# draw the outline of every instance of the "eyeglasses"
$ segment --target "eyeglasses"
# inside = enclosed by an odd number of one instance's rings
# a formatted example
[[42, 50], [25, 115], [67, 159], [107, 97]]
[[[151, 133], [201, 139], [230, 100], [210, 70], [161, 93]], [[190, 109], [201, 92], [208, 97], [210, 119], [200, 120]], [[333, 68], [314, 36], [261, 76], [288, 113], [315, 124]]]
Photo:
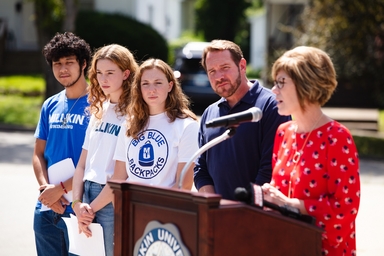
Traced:
[[275, 80], [274, 82], [273, 80], [274, 87], [275, 85], [278, 89], [282, 89], [284, 87], [285, 83], [285, 78], [283, 78], [279, 81]]

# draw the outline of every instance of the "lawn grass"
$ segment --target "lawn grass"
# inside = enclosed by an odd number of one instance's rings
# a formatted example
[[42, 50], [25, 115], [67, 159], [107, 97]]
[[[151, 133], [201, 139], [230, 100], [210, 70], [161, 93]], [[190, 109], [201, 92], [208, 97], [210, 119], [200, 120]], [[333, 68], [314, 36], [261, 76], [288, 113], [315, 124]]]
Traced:
[[34, 96], [40, 96], [44, 94], [45, 88], [45, 81], [42, 75], [25, 75], [27, 76], [19, 75], [12, 76], [6, 76], [0, 77], [0, 95], [11, 95]]
[[[0, 123], [27, 125], [36, 125], [45, 90], [45, 82], [43, 76], [39, 73], [34, 75], [17, 75], [0, 77]], [[379, 130], [384, 132], [384, 110], [381, 110], [379, 114]]]
[[37, 124], [43, 98], [42, 96], [36, 97], [25, 97], [17, 95], [0, 95], [0, 123], [6, 124], [19, 125], [27, 127], [35, 127]]
[[0, 124], [18, 125], [26, 127], [35, 127], [38, 121], [45, 88], [45, 82], [42, 75], [29, 75], [25, 76], [21, 75], [17, 75], [13, 76], [6, 76], [0, 77]]
[[384, 110], [380, 110], [379, 113], [379, 119], [378, 121], [379, 131], [384, 132]]

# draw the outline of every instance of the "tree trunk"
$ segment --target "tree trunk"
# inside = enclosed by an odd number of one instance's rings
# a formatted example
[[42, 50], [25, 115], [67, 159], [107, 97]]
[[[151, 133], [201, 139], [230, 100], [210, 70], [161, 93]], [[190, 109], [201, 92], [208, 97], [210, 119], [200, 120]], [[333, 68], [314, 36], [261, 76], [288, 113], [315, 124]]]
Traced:
[[[35, 19], [37, 31], [39, 48], [42, 50], [43, 48], [59, 30], [73, 32], [75, 29], [75, 23], [77, 12], [77, 7], [76, 0], [62, 0], [63, 5], [62, 10], [65, 15], [58, 19], [51, 14], [58, 8], [58, 3], [54, 1], [50, 0], [34, 0], [35, 15], [36, 21]], [[48, 98], [53, 95], [63, 90], [63, 86], [56, 80], [53, 74], [52, 69], [49, 64], [46, 63], [44, 56], [42, 56], [40, 65], [42, 65], [46, 84], [45, 98]]]
[[[45, 89], [45, 99], [46, 99], [62, 90], [63, 88], [61, 84], [56, 80], [53, 74], [51, 66], [46, 62], [45, 58], [42, 53], [40, 60], [40, 65], [42, 65], [42, 68], [45, 81], [46, 84]], [[37, 26], [38, 41], [39, 49], [43, 50], [43, 47], [51, 40], [52, 36], [41, 28], [42, 27]]]
[[70, 32], [74, 32], [75, 30], [75, 23], [77, 15], [78, 9], [76, 2], [76, 0], [64, 0], [65, 10], [65, 15], [63, 25], [63, 31]]

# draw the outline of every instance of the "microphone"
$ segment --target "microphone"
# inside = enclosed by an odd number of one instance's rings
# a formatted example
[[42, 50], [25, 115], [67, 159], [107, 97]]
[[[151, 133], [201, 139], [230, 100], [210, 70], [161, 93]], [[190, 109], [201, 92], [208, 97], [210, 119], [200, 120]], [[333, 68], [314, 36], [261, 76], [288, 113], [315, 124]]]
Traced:
[[255, 185], [257, 184], [250, 183], [250, 185], [248, 188], [240, 187], [236, 188], [234, 194], [235, 192], [235, 198], [239, 201], [241, 201], [253, 206], [255, 206], [259, 208], [263, 208], [263, 206], [267, 207], [273, 210], [280, 212], [282, 215], [303, 221], [310, 224], [315, 224], [315, 218], [311, 216], [307, 215], [302, 215], [298, 209], [294, 207], [288, 205], [280, 206], [276, 204], [263, 200], [263, 192], [261, 186]]
[[246, 122], [258, 122], [262, 117], [262, 112], [259, 108], [255, 107], [253, 107], [249, 109], [241, 112], [228, 115], [213, 119], [209, 121], [205, 124], [207, 128], [222, 127], [222, 126], [227, 127], [237, 125]]

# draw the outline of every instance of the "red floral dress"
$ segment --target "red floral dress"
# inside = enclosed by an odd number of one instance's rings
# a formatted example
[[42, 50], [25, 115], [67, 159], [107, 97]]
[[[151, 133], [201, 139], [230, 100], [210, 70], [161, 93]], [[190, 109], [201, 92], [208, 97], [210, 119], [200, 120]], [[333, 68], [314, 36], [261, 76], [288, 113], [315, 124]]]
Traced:
[[[355, 221], [359, 207], [360, 198], [359, 160], [355, 144], [348, 129], [336, 121], [332, 121], [314, 130], [310, 133], [299, 134], [295, 132], [296, 125], [294, 121], [281, 124], [276, 133], [272, 163], [273, 171], [271, 184], [288, 196], [288, 190], [291, 189], [291, 198], [297, 198], [303, 200], [307, 213], [316, 218], [316, 224], [324, 230], [322, 237], [322, 255], [356, 255]], [[293, 159], [297, 149], [302, 154], [295, 164]]]

